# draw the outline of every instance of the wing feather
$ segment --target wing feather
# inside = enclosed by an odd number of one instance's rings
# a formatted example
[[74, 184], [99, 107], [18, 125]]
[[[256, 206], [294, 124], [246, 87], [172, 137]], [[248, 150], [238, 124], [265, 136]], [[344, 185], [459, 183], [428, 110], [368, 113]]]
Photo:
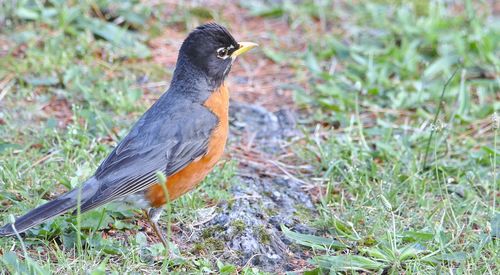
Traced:
[[146, 112], [129, 133], [117, 146], [113, 151], [102, 163], [97, 170], [95, 176], [100, 182], [100, 188], [93, 197], [86, 201], [81, 207], [82, 212], [89, 210], [124, 196], [138, 192], [151, 186], [157, 182], [156, 173], [160, 171], [169, 176], [181, 170], [194, 160], [206, 154], [211, 131], [215, 128], [218, 122], [217, 117], [203, 106], [192, 104], [191, 106], [185, 106], [180, 110], [169, 110], [162, 112]]

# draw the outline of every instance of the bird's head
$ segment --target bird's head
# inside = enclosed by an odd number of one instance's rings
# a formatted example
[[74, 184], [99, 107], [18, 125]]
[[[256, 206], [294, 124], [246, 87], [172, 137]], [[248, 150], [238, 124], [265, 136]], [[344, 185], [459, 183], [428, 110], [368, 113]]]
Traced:
[[237, 42], [227, 29], [215, 23], [208, 23], [198, 27], [190, 33], [181, 46], [178, 62], [178, 66], [184, 62], [196, 67], [200, 71], [204, 73], [209, 80], [220, 85], [229, 72], [232, 64], [238, 55], [239, 55], [259, 45], [249, 42]]

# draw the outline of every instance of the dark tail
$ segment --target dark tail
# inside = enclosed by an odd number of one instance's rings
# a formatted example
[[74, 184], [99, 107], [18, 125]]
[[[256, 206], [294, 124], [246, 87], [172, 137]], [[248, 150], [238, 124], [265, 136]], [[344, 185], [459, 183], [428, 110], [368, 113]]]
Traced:
[[80, 203], [84, 202], [94, 194], [98, 186], [97, 181], [93, 178], [91, 178], [80, 188], [75, 189], [57, 198], [30, 211], [26, 214], [16, 219], [15, 224], [8, 224], [0, 228], [0, 236], [10, 236], [15, 235], [15, 231], [21, 233], [52, 218], [65, 213], [72, 209], [77, 207], [78, 201], [78, 194], [80, 191]]

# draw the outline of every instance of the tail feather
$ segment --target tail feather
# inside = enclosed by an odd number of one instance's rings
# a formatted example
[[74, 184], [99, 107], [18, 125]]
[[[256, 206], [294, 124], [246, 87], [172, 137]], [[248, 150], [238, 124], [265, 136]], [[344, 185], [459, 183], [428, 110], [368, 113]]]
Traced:
[[87, 181], [81, 189], [75, 189], [57, 198], [30, 211], [24, 215], [16, 219], [15, 224], [8, 224], [0, 228], [0, 236], [10, 236], [15, 235], [15, 232], [21, 233], [50, 219], [63, 214], [76, 207], [78, 202], [78, 193], [80, 192], [81, 201], [82, 203], [94, 194], [97, 187], [96, 181], [92, 178], [88, 181]]
[[15, 226], [15, 230], [19, 233], [21, 233], [37, 225], [38, 225], [51, 218], [62, 214], [66, 212], [70, 209], [76, 206], [76, 201], [71, 198], [58, 198], [34, 209], [29, 212], [15, 221], [14, 224], [8, 224], [1, 228], [0, 229], [0, 236], [10, 236], [15, 234], [13, 225]]

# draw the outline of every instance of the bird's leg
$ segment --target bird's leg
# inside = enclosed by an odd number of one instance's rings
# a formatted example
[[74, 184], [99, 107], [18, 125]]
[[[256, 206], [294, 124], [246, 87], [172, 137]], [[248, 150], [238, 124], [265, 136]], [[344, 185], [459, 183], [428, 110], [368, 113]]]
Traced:
[[162, 232], [160, 227], [158, 225], [158, 221], [160, 217], [161, 213], [163, 209], [161, 207], [159, 208], [151, 208], [148, 210], [144, 210], [145, 215], [148, 221], [149, 222], [158, 238], [160, 239], [164, 246], [167, 250], [167, 252], [169, 248], [168, 243], [165, 238]]

